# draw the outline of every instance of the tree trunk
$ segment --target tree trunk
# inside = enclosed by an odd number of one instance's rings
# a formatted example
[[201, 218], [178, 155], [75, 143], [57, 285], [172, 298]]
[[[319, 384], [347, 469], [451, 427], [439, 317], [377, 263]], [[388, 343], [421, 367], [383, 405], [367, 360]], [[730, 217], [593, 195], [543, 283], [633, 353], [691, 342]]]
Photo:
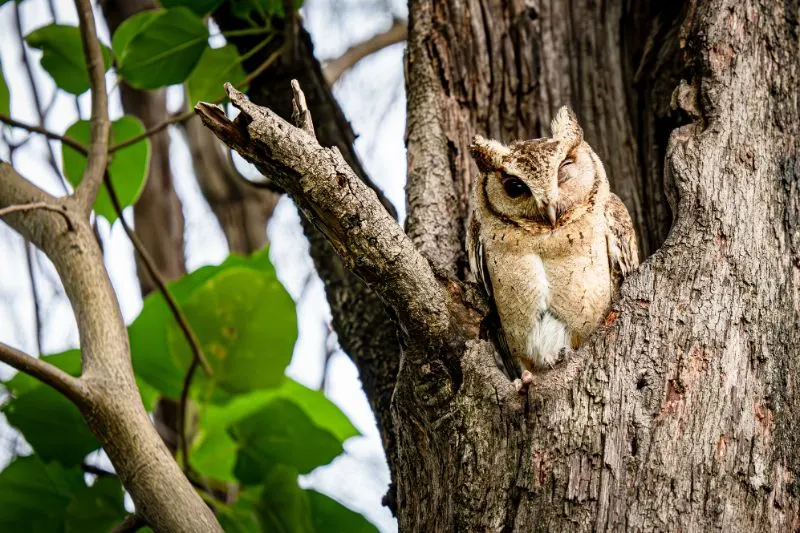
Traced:
[[[463, 262], [463, 235], [439, 214], [456, 212], [461, 229], [467, 218], [470, 179], [477, 172], [466, 149], [474, 132], [505, 140], [542, 136], [555, 108], [567, 102], [574, 107], [590, 142], [606, 164], [612, 186], [632, 211], [645, 252], [654, 253], [626, 282], [604, 325], [570, 361], [537, 376], [527, 399], [519, 396], [493, 363], [491, 345], [466, 334], [463, 341], [434, 351], [412, 344], [404, 353], [391, 410], [399, 443], [395, 467], [400, 530], [461, 531], [689, 530], [786, 531], [800, 527], [799, 353], [800, 327], [800, 164], [798, 160], [799, 7], [797, 1], [717, 0], [666, 8], [659, 2], [502, 2], [490, 0], [411, 0], [409, 44], [409, 233], [434, 264]], [[461, 323], [461, 331], [476, 332], [475, 320]], [[462, 242], [453, 254], [453, 238]]]
[[[707, 0], [664, 9], [655, 2], [597, 2], [508, 3], [497, 0], [411, 0], [408, 47], [408, 224], [404, 235], [337, 150], [320, 148], [304, 115], [295, 128], [234, 90], [228, 93], [241, 114], [232, 122], [214, 106], [197, 107], [208, 127], [287, 191], [307, 218], [333, 246], [347, 267], [390, 309], [402, 349], [390, 406], [391, 421], [381, 426], [394, 446], [388, 455], [396, 489], [395, 501], [401, 531], [450, 531], [701, 530], [784, 531], [800, 528], [800, 422], [798, 335], [800, 328], [800, 164], [798, 160], [799, 5], [796, 0]], [[537, 375], [523, 397], [494, 363], [494, 350], [480, 330], [487, 306], [468, 279], [463, 243], [474, 167], [466, 150], [473, 132], [506, 140], [540, 136], [557, 105], [572, 102], [591, 142], [605, 160], [613, 186], [632, 210], [645, 251], [655, 251], [625, 282], [603, 325], [571, 359]], [[375, 359], [353, 357], [368, 383], [392, 382]], [[385, 405], [366, 387], [379, 420], [386, 420]], [[333, 313], [353, 322], [354, 310], [332, 305]], [[353, 328], [348, 339], [369, 338], [372, 331]], [[391, 355], [396, 346], [387, 341], [384, 352]]]

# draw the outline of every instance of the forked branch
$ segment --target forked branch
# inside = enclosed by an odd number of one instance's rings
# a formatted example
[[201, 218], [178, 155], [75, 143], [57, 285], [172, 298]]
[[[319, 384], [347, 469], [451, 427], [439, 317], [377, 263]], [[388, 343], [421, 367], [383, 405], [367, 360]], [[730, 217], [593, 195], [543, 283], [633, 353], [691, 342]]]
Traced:
[[201, 103], [194, 108], [205, 124], [224, 142], [258, 167], [262, 172], [287, 191], [307, 217], [329, 240], [350, 270], [360, 277], [379, 294], [387, 305], [394, 309], [403, 328], [420, 339], [444, 339], [451, 325], [447, 292], [435, 275], [430, 265], [379, 201], [375, 193], [357, 177], [336, 149], [322, 147], [309, 132], [310, 114], [304, 104], [299, 86], [294, 87], [296, 115], [301, 118], [301, 127], [292, 126], [270, 110], [252, 103], [240, 92], [226, 84], [231, 103], [242, 111], [235, 121], [230, 121], [219, 107]]
[[94, 16], [90, 0], [76, 0], [75, 4], [77, 9], [84, 53], [88, 68], [91, 87], [91, 130], [87, 164], [85, 168], [82, 180], [75, 193], [77, 198], [87, 214], [91, 211], [95, 199], [103, 178], [109, 158], [108, 151], [110, 127], [105, 79], [105, 65], [96, 31]]

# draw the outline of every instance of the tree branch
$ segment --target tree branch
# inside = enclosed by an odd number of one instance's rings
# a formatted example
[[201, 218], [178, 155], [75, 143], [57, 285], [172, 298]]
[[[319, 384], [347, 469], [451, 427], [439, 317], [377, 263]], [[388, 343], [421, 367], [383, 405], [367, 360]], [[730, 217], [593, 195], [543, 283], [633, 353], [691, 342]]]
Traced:
[[18, 121], [5, 114], [0, 113], [0, 121], [14, 127], [20, 128], [27, 131], [40, 134], [50, 139], [59, 141], [69, 146], [85, 156], [87, 153], [86, 147], [77, 141], [67, 136], [61, 135], [51, 131], [41, 126], [26, 123]]
[[400, 43], [405, 41], [407, 36], [407, 23], [400, 21], [395, 21], [387, 31], [377, 34], [370, 38], [349, 48], [339, 57], [327, 62], [323, 66], [323, 74], [327, 83], [331, 86], [335, 84], [344, 72], [351, 68], [361, 60], [368, 56], [394, 44]]
[[87, 214], [91, 211], [93, 205], [107, 166], [109, 156], [108, 150], [110, 127], [105, 79], [105, 68], [100, 46], [96, 31], [94, 16], [90, 0], [74, 0], [77, 9], [84, 53], [88, 69], [91, 88], [91, 98], [92, 104], [90, 145], [87, 158], [87, 164], [83, 174], [82, 180], [75, 193], [78, 200]]
[[[109, 153], [113, 153], [119, 150], [130, 146], [163, 130], [170, 125], [185, 122], [194, 116], [194, 110], [190, 109], [183, 113], [175, 115], [140, 134], [114, 145], [109, 148]], [[239, 88], [244, 87], [259, 75], [280, 57], [280, 48], [264, 61], [264, 63], [251, 73], [235, 87]], [[225, 98], [221, 98], [214, 102], [217, 104], [222, 102]]]
[[[29, 85], [29, 89], [32, 96], [40, 127], [44, 128], [47, 116], [55, 101], [58, 91], [53, 91], [53, 96], [50, 103], [46, 107], [42, 105], [41, 99], [30, 61], [28, 55], [28, 49], [25, 45], [23, 33], [23, 26], [20, 7], [19, 3], [14, 2], [14, 12], [15, 32], [20, 51], [20, 58], [24, 68]], [[54, 150], [50, 143], [47, 143], [47, 160], [65, 194], [69, 194], [69, 188], [67, 182], [57, 164]]]
[[243, 94], [226, 84], [231, 103], [243, 113], [232, 123], [219, 108], [201, 103], [195, 108], [205, 124], [220, 138], [286, 190], [311, 222], [323, 232], [350, 269], [378, 292], [386, 304], [393, 308], [406, 331], [432, 339], [442, 340], [447, 334], [450, 324], [447, 293], [436, 278], [432, 269], [392, 217], [385, 210], [373, 191], [364, 184], [347, 165], [338, 150], [321, 147], [316, 139], [303, 130], [292, 126], [268, 109], [252, 104]]
[[[108, 277], [97, 242], [87, 219], [83, 217], [72, 217], [74, 229], [65, 229], [62, 215], [41, 208], [24, 213], [11, 213], [5, 219], [13, 228], [43, 251], [55, 266], [75, 314], [80, 337], [82, 372], [80, 380], [87, 392], [87, 400], [77, 404], [88, 425], [108, 455], [122, 483], [131, 495], [138, 512], [158, 531], [222, 531], [214, 516], [194, 490], [158, 436], [142, 403], [133, 373], [127, 334], [116, 297]], [[10, 165], [0, 162], [0, 209], [12, 205], [39, 202], [57, 202], [54, 198], [20, 176]], [[83, 211], [85, 206], [72, 196], [61, 200], [68, 212]]]
[[37, 379], [59, 391], [76, 404], [86, 403], [89, 393], [79, 379], [72, 376], [58, 368], [40, 359], [27, 354], [4, 343], [0, 342], [0, 361], [20, 371]]

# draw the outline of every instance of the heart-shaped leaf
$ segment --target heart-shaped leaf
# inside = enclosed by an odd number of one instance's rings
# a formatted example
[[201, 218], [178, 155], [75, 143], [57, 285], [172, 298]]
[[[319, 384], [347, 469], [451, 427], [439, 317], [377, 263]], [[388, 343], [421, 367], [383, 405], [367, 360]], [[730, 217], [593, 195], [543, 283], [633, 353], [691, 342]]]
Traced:
[[[122, 209], [135, 203], [142, 191], [147, 175], [150, 153], [150, 139], [144, 139], [111, 154], [108, 170], [116, 195]], [[67, 180], [76, 187], [82, 179], [87, 157], [72, 148], [62, 143], [62, 154], [64, 170]], [[146, 131], [137, 117], [125, 116], [112, 123], [110, 144], [114, 145], [142, 134]], [[117, 213], [104, 183], [98, 192], [94, 207], [95, 212], [112, 223], [117, 219]], [[80, 120], [72, 125], [65, 134], [88, 147], [90, 140], [90, 121]]]
[[[42, 50], [41, 65], [52, 77], [58, 87], [72, 94], [79, 95], [90, 89], [88, 70], [83, 50], [82, 42], [79, 28], [75, 26], [61, 25], [55, 23], [35, 30], [26, 36], [25, 40], [29, 46]], [[111, 66], [111, 51], [107, 46], [100, 44], [106, 71]]]

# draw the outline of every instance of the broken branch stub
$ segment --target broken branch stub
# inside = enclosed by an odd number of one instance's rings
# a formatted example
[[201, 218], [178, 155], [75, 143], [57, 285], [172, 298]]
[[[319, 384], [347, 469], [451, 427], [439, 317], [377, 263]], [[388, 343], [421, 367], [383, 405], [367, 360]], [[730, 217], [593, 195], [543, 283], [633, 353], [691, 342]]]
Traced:
[[256, 105], [229, 84], [225, 86], [231, 101], [241, 112], [234, 121], [229, 120], [219, 107], [200, 102], [194, 109], [205, 125], [227, 144], [288, 193], [308, 218], [328, 239], [351, 270], [379, 293], [384, 302], [395, 310], [402, 329], [413, 332], [415, 339], [425, 342], [441, 342], [450, 335], [451, 321], [447, 291], [437, 279], [430, 265], [380, 202], [374, 191], [358, 178], [336, 149], [321, 147], [313, 133], [313, 125], [299, 85], [294, 83], [294, 106], [301, 128], [293, 126], [267, 108]]

